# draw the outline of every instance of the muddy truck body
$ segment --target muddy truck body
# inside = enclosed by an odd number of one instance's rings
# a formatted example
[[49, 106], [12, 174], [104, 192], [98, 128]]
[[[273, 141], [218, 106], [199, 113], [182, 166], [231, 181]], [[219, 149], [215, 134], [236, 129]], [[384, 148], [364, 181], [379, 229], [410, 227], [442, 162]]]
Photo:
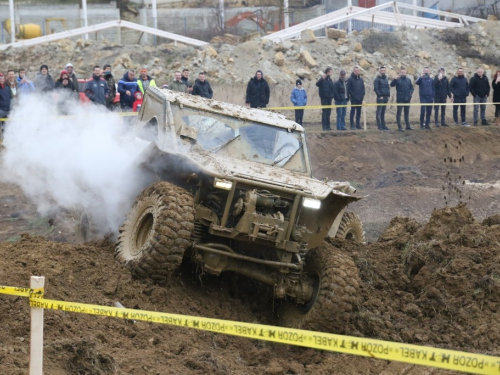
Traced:
[[217, 275], [226, 271], [233, 271], [272, 286], [275, 299], [281, 300], [279, 312], [284, 324], [325, 330], [323, 317], [351, 311], [355, 300], [357, 271], [353, 263], [324, 242], [326, 235], [364, 241], [363, 227], [356, 215], [344, 211], [348, 204], [357, 201], [354, 188], [347, 182], [322, 181], [313, 178], [304, 128], [279, 114], [240, 106], [167, 90], [150, 87], [147, 91], [135, 126], [139, 137], [150, 142], [143, 154], [143, 162], [157, 180], [138, 196], [122, 227], [117, 244], [117, 255], [137, 277], [148, 277], [159, 283], [166, 283], [185, 257], [201, 266], [202, 271]]

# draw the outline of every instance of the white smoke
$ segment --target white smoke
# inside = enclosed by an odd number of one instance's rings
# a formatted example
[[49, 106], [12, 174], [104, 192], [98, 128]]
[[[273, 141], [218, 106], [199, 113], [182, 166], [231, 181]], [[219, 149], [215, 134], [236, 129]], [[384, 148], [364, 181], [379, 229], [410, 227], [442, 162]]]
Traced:
[[[100, 233], [115, 232], [123, 221], [137, 194], [144, 188], [145, 182], [138, 164], [138, 156], [146, 145], [134, 138], [131, 127], [124, 118], [101, 107], [87, 104], [83, 105], [73, 98], [65, 98], [58, 93], [41, 97], [33, 95], [21, 97], [18, 105], [11, 114], [10, 120], [6, 125], [1, 180], [18, 184], [26, 195], [37, 205], [39, 211], [42, 215], [60, 208], [84, 210], [90, 213], [94, 223], [98, 223]], [[62, 112], [68, 116], [56, 116]]]

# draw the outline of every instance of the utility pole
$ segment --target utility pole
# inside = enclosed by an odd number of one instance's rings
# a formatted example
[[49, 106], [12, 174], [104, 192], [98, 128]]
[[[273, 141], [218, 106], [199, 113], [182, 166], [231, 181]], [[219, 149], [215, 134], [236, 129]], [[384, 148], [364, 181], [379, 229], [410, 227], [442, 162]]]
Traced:
[[284, 0], [284, 27], [285, 29], [290, 27], [289, 18], [289, 2], [288, 0]]
[[15, 41], [15, 27], [14, 8], [14, 0], [9, 0], [10, 18], [10, 23], [11, 43], [14, 43]]
[[[347, 32], [348, 34], [352, 32], [352, 21], [353, 20], [349, 19], [348, 24], [348, 28]], [[352, 7], [352, 0], [348, 0], [348, 7]], [[348, 10], [351, 11], [351, 9]]]
[[[82, 0], [82, 11], [83, 27], [87, 27], [88, 26], [87, 13], [87, 0]], [[84, 34], [84, 39], [87, 40], [88, 40], [88, 34]]]
[[[157, 19], [158, 19], [157, 14], [157, 4], [156, 0], [152, 0], [152, 10], [153, 24], [153, 28], [157, 30], [158, 26]], [[156, 42], [157, 38], [155, 34], [154, 39], [154, 45], [156, 45]]]
[[225, 17], [224, 13], [225, 11], [224, 4], [224, 0], [219, 0], [219, 13], [221, 29], [221, 34], [224, 34], [225, 28]]

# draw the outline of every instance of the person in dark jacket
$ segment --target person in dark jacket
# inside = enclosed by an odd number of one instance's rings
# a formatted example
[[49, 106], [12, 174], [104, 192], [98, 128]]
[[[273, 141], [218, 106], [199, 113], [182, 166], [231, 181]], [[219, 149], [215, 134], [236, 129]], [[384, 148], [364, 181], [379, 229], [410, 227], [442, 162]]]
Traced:
[[345, 126], [346, 107], [348, 100], [348, 94], [346, 74], [345, 70], [341, 70], [339, 76], [339, 80], [335, 81], [333, 86], [334, 88], [333, 92], [335, 104], [337, 106], [336, 110], [337, 116], [337, 130], [347, 130]]
[[258, 70], [253, 78], [251, 78], [247, 86], [246, 95], [246, 105], [248, 105], [252, 108], [265, 108], [269, 102], [270, 96], [270, 90], [269, 86], [267, 82], [264, 78], [264, 76], [261, 70]]
[[70, 78], [69, 77], [69, 73], [65, 70], [60, 71], [60, 76], [55, 83], [55, 89], [58, 90], [63, 90], [69, 94], [74, 94], [76, 97], [76, 93], [74, 90], [74, 86]]
[[[456, 104], [457, 103], [466, 103], [467, 97], [469, 94], [469, 84], [467, 80], [464, 76], [464, 72], [462, 68], [459, 68], [457, 71], [456, 76], [451, 79], [450, 84], [450, 90], [453, 95], [452, 101]], [[459, 125], [458, 118], [458, 107], [460, 107], [462, 126], [470, 126], [466, 121], [466, 105], [453, 105], [453, 116], [455, 125]]]
[[94, 104], [106, 106], [107, 99], [109, 94], [109, 89], [107, 83], [101, 76], [101, 68], [98, 66], [94, 66], [92, 78], [88, 80], [85, 86], [85, 94]]
[[[495, 74], [492, 80], [493, 98], [493, 102], [496, 103], [500, 103], [500, 70], [498, 70]], [[495, 123], [496, 125], [500, 125], [500, 104], [495, 104]]]
[[37, 93], [46, 93], [52, 91], [54, 88], [55, 84], [49, 72], [48, 66], [46, 64], [42, 64], [44, 65], [41, 65], [39, 73], [37, 73], [37, 77], [34, 81], [34, 85]]
[[114, 98], [115, 100], [117, 90], [116, 89], [116, 84], [113, 76], [111, 70], [111, 65], [109, 64], [105, 64], [103, 68], [103, 76], [104, 80], [107, 82], [109, 92], [108, 97], [106, 101], [106, 106], [109, 110], [113, 110], [114, 108]]
[[74, 89], [74, 91], [78, 93], [79, 91], [78, 79], [75, 73], [74, 72], [74, 68], [72, 64], [71, 63], [67, 63], [65, 67], [65, 69], [68, 73], [70, 79], [73, 85]]
[[[429, 76], [429, 67], [425, 67], [421, 76], [417, 79], [416, 84], [420, 87], [419, 92], [420, 102], [426, 104], [433, 103], [434, 97], [434, 83], [433, 79]], [[430, 130], [430, 120], [432, 112], [432, 105], [422, 105], [420, 115], [420, 125], [421, 129], [425, 129]]]
[[472, 95], [474, 103], [473, 120], [474, 127], [478, 125], [478, 113], [480, 108], [481, 121], [482, 125], [489, 125], [485, 115], [486, 108], [486, 104], [488, 97], [490, 93], [490, 86], [488, 78], [484, 74], [484, 69], [479, 68], [474, 76], [471, 78], [469, 83], [470, 93]]
[[388, 99], [389, 101], [390, 93], [389, 81], [386, 72], [386, 66], [381, 66], [374, 81], [374, 90], [377, 97], [376, 101], [379, 105], [377, 106], [376, 117], [378, 129], [382, 131], [391, 131], [387, 127], [385, 121], [385, 115]]
[[135, 77], [135, 70], [128, 70], [124, 75], [120, 81], [119, 79], [118, 86], [118, 91], [120, 94], [120, 103], [122, 111], [132, 111], [133, 104], [135, 100], [134, 94], [138, 90], [137, 81]]
[[404, 131], [401, 125], [401, 113], [404, 108], [404, 119], [406, 126], [406, 130], [414, 130], [410, 125], [409, 119], [409, 115], [410, 105], [400, 105], [406, 103], [410, 103], [414, 90], [413, 84], [411, 80], [406, 76], [406, 70], [403, 68], [401, 68], [400, 73], [397, 78], [392, 81], [390, 85], [392, 87], [396, 87], [396, 100], [398, 104], [397, 109], [396, 118], [398, 127], [398, 131]]
[[195, 82], [192, 93], [194, 95], [198, 95], [205, 98], [211, 99], [213, 96], [213, 91], [211, 87], [209, 82], [206, 80], [206, 76], [205, 72], [201, 72], [200, 74], [199, 72], [199, 77]]
[[193, 85], [191, 80], [189, 78], [189, 73], [190, 75], [189, 69], [185, 68], [182, 71], [181, 81], [186, 85], [187, 89], [186, 93], [192, 93], [193, 89]]
[[[438, 73], [434, 78], [434, 91], [435, 89], [434, 98], [434, 103], [446, 103], [448, 96], [451, 100], [451, 96], [450, 85], [448, 79], [445, 74], [445, 68], [441, 67]], [[440, 105], [436, 104], [434, 107], [435, 119], [435, 126], [438, 127], [440, 126], [438, 120], [439, 114], [439, 110], [441, 107], [441, 126], [448, 127], [445, 121], [445, 113], [446, 105]]]
[[327, 108], [322, 108], [322, 130], [332, 130], [330, 125], [331, 107], [333, 96], [333, 82], [331, 78], [333, 71], [331, 67], [327, 67], [324, 72], [324, 73], [316, 83], [316, 85], [319, 89], [319, 94], [322, 106], [331, 106]]
[[[307, 94], [306, 90], [302, 86], [302, 80], [298, 79], [294, 88], [291, 94], [290, 99], [295, 106], [301, 107], [307, 105]], [[295, 109], [295, 120], [298, 124], [303, 125], [303, 119], [304, 109]]]
[[[11, 101], [12, 99], [11, 92], [5, 81], [5, 77], [3, 73], [0, 72], [0, 119], [8, 117], [11, 107]], [[0, 140], [3, 139], [4, 126], [4, 122], [0, 120]]]
[[[360, 67], [355, 67], [352, 73], [347, 82], [348, 93], [349, 99], [351, 103], [350, 118], [350, 126], [351, 130], [358, 129], [362, 129], [360, 123], [361, 111], [361, 107], [365, 94], [365, 87], [363, 79], [360, 76]], [[354, 120], [354, 115], [355, 117], [355, 123]]]

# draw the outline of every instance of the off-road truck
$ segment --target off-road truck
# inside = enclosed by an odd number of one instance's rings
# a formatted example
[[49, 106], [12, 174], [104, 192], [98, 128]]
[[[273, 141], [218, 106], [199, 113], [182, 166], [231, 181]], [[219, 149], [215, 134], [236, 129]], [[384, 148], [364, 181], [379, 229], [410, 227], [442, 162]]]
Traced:
[[322, 330], [341, 329], [346, 314], [351, 311], [356, 300], [357, 270], [352, 260], [324, 241], [327, 235], [364, 241], [363, 226], [354, 214], [344, 212], [347, 205], [360, 199], [352, 195], [356, 190], [346, 182], [321, 181], [312, 177], [311, 166], [303, 127], [277, 113], [249, 108], [154, 87], [147, 90], [135, 127], [140, 137], [151, 142], [143, 154], [144, 163], [156, 176], [157, 180], [139, 195], [120, 230], [117, 246], [117, 255], [137, 277], [148, 277], [158, 282], [166, 282], [185, 257], [198, 264], [203, 271], [217, 275], [225, 271], [233, 271], [272, 286], [275, 298], [283, 300], [281, 312], [284, 324]]

